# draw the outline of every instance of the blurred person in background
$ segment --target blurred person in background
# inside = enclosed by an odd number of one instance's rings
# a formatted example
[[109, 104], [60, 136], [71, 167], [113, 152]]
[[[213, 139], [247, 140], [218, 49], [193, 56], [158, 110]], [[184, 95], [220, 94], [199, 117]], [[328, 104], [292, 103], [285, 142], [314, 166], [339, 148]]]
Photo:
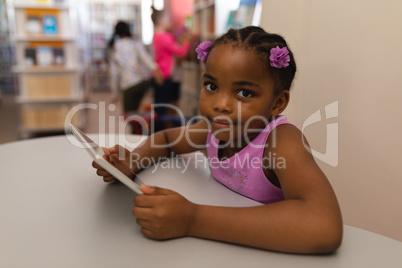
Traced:
[[[172, 100], [172, 73], [174, 65], [174, 56], [183, 57], [187, 54], [190, 46], [190, 35], [188, 34], [183, 36], [181, 44], [177, 43], [174, 35], [170, 33], [171, 29], [171, 22], [169, 16], [163, 11], [158, 10], [152, 7], [153, 12], [152, 13], [151, 18], [154, 24], [153, 48], [155, 60], [163, 74], [164, 79], [163, 84], [159, 85], [155, 79], [151, 80], [155, 91], [154, 99], [156, 104], [170, 104]], [[163, 122], [163, 118], [167, 113], [168, 111], [166, 107], [156, 107], [155, 110], [159, 118], [155, 123], [155, 130], [157, 131], [165, 128], [165, 123]]]
[[151, 85], [150, 80], [151, 74], [155, 84], [163, 84], [163, 74], [153, 59], [146, 50], [142, 42], [133, 38], [128, 23], [119, 20], [115, 27], [114, 33], [111, 39], [108, 43], [107, 56], [109, 64], [110, 82], [110, 86], [112, 93], [112, 102], [117, 102], [119, 98], [119, 88], [123, 93], [123, 109], [124, 113], [138, 110], [140, 103], [146, 92]]

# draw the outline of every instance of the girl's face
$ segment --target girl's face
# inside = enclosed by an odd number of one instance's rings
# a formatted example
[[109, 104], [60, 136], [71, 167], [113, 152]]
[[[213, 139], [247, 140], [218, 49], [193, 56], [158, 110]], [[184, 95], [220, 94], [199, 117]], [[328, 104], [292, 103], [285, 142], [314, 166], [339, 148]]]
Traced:
[[215, 137], [222, 141], [229, 141], [240, 140], [244, 141], [246, 136], [250, 140], [258, 134], [266, 125], [271, 116], [276, 116], [280, 112], [276, 106], [278, 96], [274, 95], [274, 82], [262, 65], [256, 54], [241, 48], [234, 48], [230, 45], [219, 45], [211, 50], [207, 60], [205, 72], [202, 79], [203, 83], [200, 95], [199, 108], [201, 115], [206, 118], [211, 130]]
[[169, 16], [166, 14], [165, 14], [159, 19], [158, 23], [158, 26], [162, 29], [167, 31], [168, 30], [171, 28], [171, 22]]

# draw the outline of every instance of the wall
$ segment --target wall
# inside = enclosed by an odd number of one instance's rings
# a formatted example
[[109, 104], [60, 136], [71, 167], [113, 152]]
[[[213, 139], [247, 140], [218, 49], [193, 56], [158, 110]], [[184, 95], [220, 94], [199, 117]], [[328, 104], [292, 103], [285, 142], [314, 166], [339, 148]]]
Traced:
[[[401, 156], [402, 108], [402, 51], [402, 15], [402, 2], [397, 0], [393, 1], [375, 0], [284, 0], [280, 1], [263, 0], [261, 26], [266, 30], [284, 35], [296, 55], [299, 71], [291, 95], [291, 102], [285, 114], [301, 128], [308, 117], [321, 109], [322, 120], [305, 128], [305, 133], [313, 149], [324, 154], [326, 150], [334, 156], [338, 153], [338, 163], [332, 166], [326, 161], [316, 160], [327, 175], [337, 194], [343, 214], [344, 223], [372, 231], [402, 241], [402, 160]], [[335, 118], [325, 119], [325, 106], [332, 103]], [[334, 129], [330, 131], [335, 136], [327, 141], [327, 131], [326, 127], [329, 122]]]

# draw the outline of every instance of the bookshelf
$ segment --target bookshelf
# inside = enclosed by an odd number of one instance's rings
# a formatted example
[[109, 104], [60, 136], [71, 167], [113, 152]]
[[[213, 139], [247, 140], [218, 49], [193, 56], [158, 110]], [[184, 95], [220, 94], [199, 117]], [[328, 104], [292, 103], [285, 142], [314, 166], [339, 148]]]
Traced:
[[90, 25], [89, 29], [90, 37], [90, 88], [94, 91], [109, 91], [109, 75], [106, 51], [108, 41], [109, 41], [112, 36], [114, 29], [114, 27], [119, 20], [122, 20], [128, 23], [134, 38], [141, 40], [141, 9], [140, 2], [121, 2], [117, 1], [113, 3], [108, 3], [100, 1], [98, 2], [94, 0], [88, 4], [88, 6]]
[[215, 0], [196, 0], [194, 3], [193, 27], [193, 32], [199, 36], [201, 42], [215, 39], [216, 35], [215, 30]]
[[15, 55], [15, 47], [10, 38], [11, 33], [10, 32], [8, 16], [7, 8], [7, 4], [5, 0], [0, 0], [0, 100], [2, 93], [10, 93], [14, 94], [17, 92], [18, 82], [17, 76], [12, 71], [12, 67], [15, 63], [16, 60]]
[[216, 38], [215, 23], [215, 0], [194, 0], [193, 15], [189, 21], [187, 26], [191, 29], [194, 37], [187, 60], [182, 63], [182, 72], [181, 95], [179, 102], [180, 109], [187, 118], [198, 114], [198, 102], [201, 86], [202, 66], [196, 55], [195, 50], [199, 43], [205, 41], [211, 41]]
[[[27, 138], [38, 133], [63, 132], [66, 118], [71, 109], [84, 100], [83, 79], [85, 72], [85, 66], [82, 43], [76, 35], [77, 13], [74, 9], [83, 4], [72, 0], [7, 0], [8, 10], [10, 17], [9, 23], [13, 25], [12, 40], [15, 45], [16, 63], [11, 70], [18, 76], [19, 90], [16, 100], [20, 108], [20, 132], [21, 138]], [[84, 123], [84, 114], [80, 110], [72, 117], [72, 123], [81, 127]]]

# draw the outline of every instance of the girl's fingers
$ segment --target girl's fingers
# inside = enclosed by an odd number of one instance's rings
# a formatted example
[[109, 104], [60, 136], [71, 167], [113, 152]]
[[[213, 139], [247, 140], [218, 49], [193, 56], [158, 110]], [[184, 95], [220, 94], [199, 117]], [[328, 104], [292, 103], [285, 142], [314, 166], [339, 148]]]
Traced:
[[145, 228], [150, 230], [151, 228], [151, 223], [149, 221], [137, 218], [136, 221], [136, 222], [140, 227]]
[[150, 207], [140, 207], [136, 205], [132, 210], [132, 215], [138, 219], [145, 220], [149, 220], [151, 218], [152, 212], [153, 209]]
[[177, 193], [173, 191], [165, 188], [161, 188], [156, 186], [152, 186], [144, 184], [141, 185], [141, 190], [147, 195], [170, 195], [175, 194]]
[[101, 169], [98, 169], [96, 173], [98, 176], [106, 177], [111, 176], [111, 174], [105, 170]]
[[110, 148], [109, 147], [109, 152], [113, 154], [116, 154], [117, 153], [121, 150], [125, 150], [125, 148], [120, 145], [116, 144], [116, 145]]
[[142, 234], [149, 238], [155, 239], [155, 235], [154, 234], [151, 230], [145, 228], [141, 228], [141, 230]]
[[146, 208], [153, 208], [156, 206], [154, 205], [160, 204], [163, 202], [159, 196], [148, 195], [146, 194], [140, 194], [142, 195], [137, 195], [134, 199], [134, 205], [135, 205], [134, 209], [139, 208], [143, 209]]
[[94, 167], [96, 169], [103, 169], [101, 166], [94, 161], [92, 163], [92, 167]]
[[111, 182], [115, 180], [117, 180], [112, 176], [104, 176], [103, 180], [105, 181], [103, 182]]

